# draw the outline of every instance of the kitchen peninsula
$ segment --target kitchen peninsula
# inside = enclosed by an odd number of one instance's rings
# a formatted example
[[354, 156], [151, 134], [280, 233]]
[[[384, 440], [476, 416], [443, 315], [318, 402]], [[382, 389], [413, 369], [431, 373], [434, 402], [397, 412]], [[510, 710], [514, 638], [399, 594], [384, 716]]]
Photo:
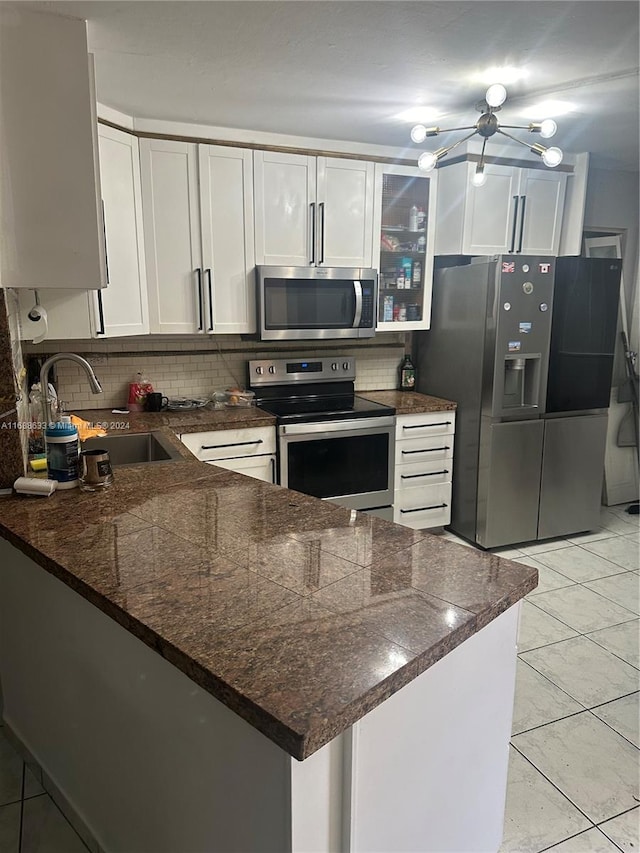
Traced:
[[102, 494], [66, 492], [44, 499], [9, 497], [0, 501], [0, 650], [5, 721], [87, 826], [95, 850], [136, 852], [321, 851], [497, 850], [501, 837], [515, 672], [518, 601], [537, 584], [534, 569], [194, 460], [184, 448], [184, 461], [117, 468], [114, 486]]

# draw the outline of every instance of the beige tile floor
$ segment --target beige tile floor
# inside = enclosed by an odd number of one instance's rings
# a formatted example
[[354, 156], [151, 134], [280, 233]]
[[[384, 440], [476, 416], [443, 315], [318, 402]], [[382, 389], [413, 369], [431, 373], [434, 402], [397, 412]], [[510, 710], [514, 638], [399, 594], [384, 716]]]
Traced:
[[518, 664], [504, 836], [500, 853], [538, 853], [549, 849], [557, 853], [636, 853], [640, 848], [639, 764], [640, 598], [639, 518], [626, 513], [626, 505], [602, 509], [600, 529], [587, 535], [498, 549], [494, 552], [538, 568], [540, 584], [523, 602], [518, 643]]
[[[640, 848], [639, 761], [640, 595], [638, 517], [626, 514], [625, 507], [602, 509], [600, 529], [587, 535], [496, 550], [503, 556], [535, 566], [539, 570], [540, 584], [523, 602], [518, 646], [519, 654], [504, 837], [500, 853], [539, 853], [546, 850], [562, 853], [638, 853]], [[22, 798], [23, 766], [0, 727], [0, 853], [86, 853], [87, 848], [31, 772], [26, 769]]]

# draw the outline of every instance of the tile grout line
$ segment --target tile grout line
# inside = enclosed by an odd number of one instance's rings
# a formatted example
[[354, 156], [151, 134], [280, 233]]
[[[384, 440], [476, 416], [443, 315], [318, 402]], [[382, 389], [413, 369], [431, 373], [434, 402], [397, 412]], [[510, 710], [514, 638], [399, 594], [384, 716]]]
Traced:
[[[608, 726], [611, 730], [630, 744], [636, 751], [640, 752], [640, 747], [639, 747], [616, 729], [606, 720], [599, 717], [594, 713], [593, 714], [593, 709], [587, 709], [590, 714], [596, 719]], [[625, 698], [627, 697], [619, 697], [619, 699]], [[634, 695], [632, 694], [626, 694], [629, 695]]]
[[[560, 793], [562, 797], [568, 801], [584, 818], [588, 820], [591, 825], [589, 829], [596, 827], [597, 825], [576, 803], [555, 784], [552, 780], [548, 778], [544, 772], [533, 763], [525, 754], [520, 751], [516, 745], [512, 743], [513, 747], [523, 759], [529, 763], [552, 787]], [[558, 844], [567, 839], [560, 839], [554, 843]]]

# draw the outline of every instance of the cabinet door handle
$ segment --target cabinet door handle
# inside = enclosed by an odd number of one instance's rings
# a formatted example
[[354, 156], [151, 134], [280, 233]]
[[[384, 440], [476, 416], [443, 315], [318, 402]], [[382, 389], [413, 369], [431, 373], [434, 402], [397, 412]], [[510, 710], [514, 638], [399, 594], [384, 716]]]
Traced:
[[275, 458], [272, 456], [270, 460], [272, 472], [272, 483], [275, 484], [277, 483], [276, 474], [276, 469]]
[[321, 202], [318, 206], [319, 210], [320, 224], [319, 249], [318, 250], [318, 263], [324, 263], [325, 257], [325, 248], [324, 244], [325, 240], [325, 203]]
[[516, 194], [514, 197], [513, 195], [514, 207], [514, 211], [512, 232], [510, 245], [509, 250], [510, 253], [514, 251], [515, 245], [517, 223], [518, 215], [519, 198]]
[[203, 300], [202, 281], [202, 271], [199, 267], [196, 271], [197, 278], [198, 308], [198, 324], [197, 331], [203, 331], [203, 311], [202, 304]]
[[414, 509], [399, 509], [402, 514], [418, 512], [435, 509], [439, 509], [447, 507], [447, 503], [440, 503], [442, 504], [419, 507]]
[[523, 240], [524, 222], [525, 218], [525, 212], [526, 196], [520, 196], [521, 204], [520, 220], [519, 239], [518, 247], [517, 252], [520, 253], [522, 252]]
[[99, 327], [96, 331], [97, 335], [105, 335], [104, 311], [103, 306], [102, 294], [99, 289], [97, 292], [97, 305], [98, 311]]
[[311, 246], [310, 263], [312, 266], [315, 262], [315, 255], [316, 233], [316, 226], [315, 203], [310, 203], [311, 233]]
[[442, 446], [444, 447], [439, 447], [422, 449], [409, 451], [403, 450], [401, 451], [402, 455], [411, 455], [421, 453], [433, 452], [440, 451], [445, 451], [451, 448], [448, 446]]
[[258, 440], [238, 442], [213, 445], [205, 446], [201, 446], [201, 451], [209, 450], [220, 449], [232, 447], [236, 447], [254, 445], [258, 445], [263, 443], [262, 439]]
[[453, 422], [449, 421], [443, 422], [437, 422], [425, 424], [412, 425], [404, 426], [403, 424], [403, 430], [419, 429], [447, 425], [449, 425]]
[[208, 268], [204, 271], [207, 278], [208, 296], [208, 304], [209, 326], [209, 332], [214, 332], [213, 304], [212, 289], [212, 275], [211, 270], [212, 269]]
[[401, 479], [411, 479], [425, 477], [435, 476], [443, 474], [449, 474], [449, 469], [443, 469], [443, 470], [418, 474], [408, 475], [401, 475]]

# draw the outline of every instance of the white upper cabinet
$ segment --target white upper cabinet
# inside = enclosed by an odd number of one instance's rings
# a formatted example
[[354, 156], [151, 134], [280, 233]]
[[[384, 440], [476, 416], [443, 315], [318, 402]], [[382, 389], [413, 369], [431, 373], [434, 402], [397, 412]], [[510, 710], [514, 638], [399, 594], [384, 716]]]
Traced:
[[278, 152], [254, 151], [255, 249], [256, 263], [286, 266], [305, 266], [315, 263], [317, 213], [316, 206], [316, 157]]
[[255, 302], [253, 207], [252, 156], [251, 150], [220, 146], [199, 145], [199, 175], [202, 240], [202, 256], [206, 313], [205, 324], [208, 333], [255, 333]]
[[252, 162], [250, 153], [244, 150], [174, 141], [142, 139], [140, 145], [145, 243], [149, 295], [150, 329], [152, 333], [204, 334], [219, 333], [250, 333], [255, 331], [255, 318], [253, 276], [252, 185]]
[[203, 283], [197, 177], [197, 144], [155, 139], [140, 139], [140, 150], [145, 254], [149, 300], [150, 332], [188, 334], [204, 331]]
[[370, 162], [264, 151], [254, 151], [255, 216], [255, 263], [287, 266], [304, 266], [315, 265], [370, 268], [373, 264], [373, 216], [374, 164]]
[[471, 181], [477, 165], [473, 162], [465, 162], [439, 168], [438, 198], [436, 232], [436, 254], [488, 255], [506, 253], [521, 253], [547, 255], [557, 255], [559, 250], [567, 173], [537, 169], [520, 168], [490, 163], [485, 164], [486, 183], [480, 187], [474, 187]]
[[428, 329], [430, 325], [434, 247], [437, 173], [426, 174], [416, 167], [381, 164], [375, 166], [376, 184], [375, 210], [374, 217], [377, 260], [373, 264], [379, 271], [378, 310], [377, 331], [407, 331]]
[[19, 4], [0, 4], [0, 78], [3, 82], [0, 104], [0, 284], [4, 287], [31, 288], [79, 288], [84, 290], [104, 287], [106, 283], [99, 197], [96, 186], [97, 158], [91, 109], [93, 96], [90, 80], [85, 21], [22, 9]]
[[47, 289], [39, 292], [40, 303], [47, 313], [47, 329], [42, 321], [34, 322], [27, 316], [35, 301], [34, 294], [26, 290], [20, 293], [21, 334], [23, 339], [32, 340], [44, 334], [46, 339], [82, 339], [147, 334], [149, 330], [147, 293], [144, 257], [138, 142], [137, 137], [101, 124], [97, 130], [99, 144], [101, 187], [104, 219], [108, 287], [103, 290], [83, 292], [71, 289]]
[[104, 216], [108, 283], [107, 290], [96, 292], [95, 321], [96, 335], [111, 337], [144, 334], [149, 332], [147, 289], [144, 254], [138, 141], [136, 137], [101, 124], [98, 129], [102, 196]]
[[364, 161], [319, 157], [317, 161], [317, 253], [317, 264], [338, 267], [373, 267], [372, 247], [373, 233], [374, 163]]
[[529, 254], [558, 255], [559, 251], [567, 178], [567, 174], [537, 169], [522, 169], [520, 184], [520, 232], [515, 251]]

